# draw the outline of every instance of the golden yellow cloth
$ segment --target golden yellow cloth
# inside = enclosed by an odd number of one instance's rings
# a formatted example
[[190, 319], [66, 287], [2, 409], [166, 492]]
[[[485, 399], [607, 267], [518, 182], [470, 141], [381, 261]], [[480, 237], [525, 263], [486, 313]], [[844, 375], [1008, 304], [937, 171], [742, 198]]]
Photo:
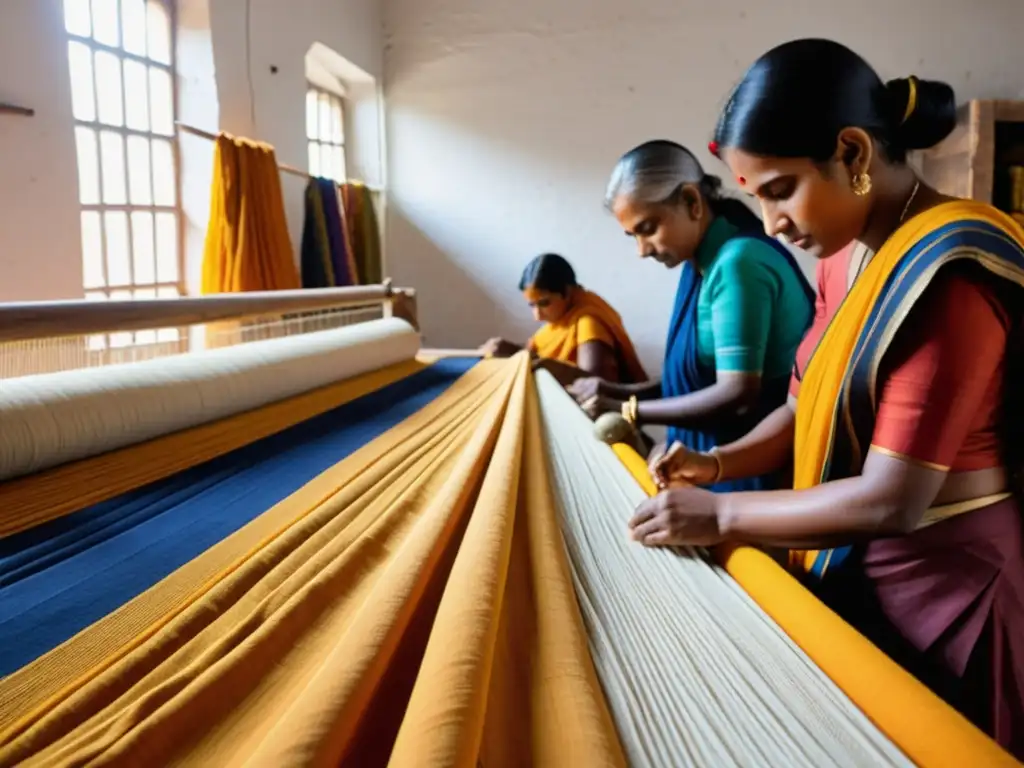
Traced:
[[205, 244], [201, 288], [203, 294], [300, 288], [300, 282], [288, 232], [278, 167], [274, 151], [270, 146], [232, 137], [222, 133], [216, 139], [210, 215]]
[[538, 406], [526, 355], [513, 363], [480, 363], [426, 408], [326, 472], [249, 524], [117, 611], [0, 683], [0, 765], [89, 764], [296, 765], [482, 765], [623, 766], [625, 761], [593, 667], [557, 523], [542, 446]]
[[[959, 200], [937, 206], [911, 219], [894, 232], [857, 279], [823, 336], [810, 360], [801, 383], [796, 413], [794, 485], [796, 489], [810, 488], [821, 483], [826, 464], [830, 456], [837, 409], [849, 371], [855, 347], [876, 302], [886, 287], [890, 276], [901, 260], [924, 236], [946, 225], [965, 220], [976, 220], [992, 225], [1024, 244], [1024, 229], [1011, 218], [988, 205], [974, 201]], [[982, 252], [970, 254], [950, 254], [948, 258], [970, 258], [1002, 275], [1008, 267], [1004, 263], [990, 264]], [[818, 554], [817, 550], [793, 553], [793, 563], [810, 571]]]
[[565, 316], [556, 322], [544, 324], [529, 341], [528, 347], [540, 357], [576, 365], [579, 346], [591, 341], [600, 341], [612, 349], [618, 360], [620, 381], [627, 383], [638, 383], [648, 379], [620, 316], [606, 301], [595, 293], [581, 288], [575, 288], [571, 296], [569, 308]]

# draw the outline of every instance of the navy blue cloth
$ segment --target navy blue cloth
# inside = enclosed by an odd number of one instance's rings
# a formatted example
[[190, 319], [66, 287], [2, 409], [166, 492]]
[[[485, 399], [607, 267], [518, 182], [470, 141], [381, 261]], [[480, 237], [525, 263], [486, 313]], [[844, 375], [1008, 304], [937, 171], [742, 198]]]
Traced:
[[477, 361], [469, 359], [444, 360], [393, 384], [271, 436], [173, 476], [0, 541], [0, 678], [47, 652], [132, 599], [263, 513], [323, 472], [432, 401]]
[[341, 287], [348, 286], [353, 284], [350, 266], [348, 262], [343, 220], [340, 205], [339, 193], [336, 183], [329, 179], [317, 178], [321, 193], [321, 201], [326, 222], [331, 252], [331, 259], [334, 272], [334, 285]]
[[[662, 376], [662, 397], [667, 398], [680, 397], [709, 387], [717, 381], [715, 367], [702, 362], [698, 353], [698, 300], [703, 278], [699, 271], [692, 263], [685, 263], [682, 268], [668, 334]], [[705, 429], [669, 428], [667, 438], [669, 445], [678, 441], [694, 451], [706, 452], [716, 446], [734, 441], [748, 432], [770, 413], [787, 401], [789, 376], [763, 380], [759, 399], [755, 407], [742, 415], [719, 418], [713, 427]], [[709, 487], [719, 492], [774, 489], [778, 487], [780, 478], [774, 474], [722, 482]], [[808, 324], [812, 318], [814, 296], [792, 254], [779, 242], [762, 234], [743, 232], [738, 237], [755, 238], [771, 245], [800, 277], [800, 282], [805, 288], [808, 300]]]

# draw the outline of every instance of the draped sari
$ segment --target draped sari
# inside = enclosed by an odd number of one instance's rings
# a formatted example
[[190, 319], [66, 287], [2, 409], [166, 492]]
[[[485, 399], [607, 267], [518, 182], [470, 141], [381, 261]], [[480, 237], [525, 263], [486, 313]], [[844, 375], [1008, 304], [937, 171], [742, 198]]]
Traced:
[[[791, 552], [791, 565], [806, 574], [826, 602], [1020, 758], [1024, 756], [1024, 552], [1020, 506], [1009, 492], [928, 511], [917, 530], [907, 535], [827, 550]], [[800, 489], [860, 474], [868, 449], [879, 440], [886, 369], [882, 362], [912, 308], [929, 305], [927, 299], [950, 283], [935, 279], [943, 267], [975, 265], [989, 282], [1000, 288], [1024, 287], [1024, 228], [994, 208], [971, 200], [945, 203], [909, 220], [893, 234], [855, 282], [817, 344], [801, 380], [796, 417], [794, 487]], [[1003, 303], [1011, 324], [1020, 322], [1020, 293]], [[926, 402], [919, 408], [920, 424], [930, 417]], [[1002, 433], [1021, 434], [1020, 424]], [[1002, 399], [1020, 394], [1002, 389]], [[923, 456], [907, 455], [908, 460], [921, 461]]]
[[[667, 338], [662, 377], [662, 398], [671, 398], [684, 396], [711, 386], [716, 382], [716, 367], [700, 359], [698, 341], [698, 302], [703, 280], [701, 273], [693, 264], [687, 263], [682, 266]], [[720, 418], [713, 427], [701, 429], [669, 427], [667, 437], [668, 444], [678, 441], [695, 451], [705, 452], [716, 446], [737, 440], [752, 429], [771, 412], [786, 402], [788, 394], [789, 374], [764, 379], [756, 406], [743, 414]], [[736, 236], [760, 240], [772, 246], [797, 274], [806, 294], [808, 325], [811, 319], [814, 296], [792, 254], [778, 241], [761, 234], [744, 232]], [[774, 474], [727, 481], [710, 486], [711, 490], [722, 492], [770, 489], [779, 486], [779, 477]]]
[[599, 341], [612, 349], [616, 357], [619, 379], [618, 383], [631, 384], [645, 381], [647, 376], [620, 316], [606, 301], [595, 293], [579, 287], [574, 290], [569, 308], [565, 315], [556, 322], [546, 323], [528, 342], [528, 348], [540, 357], [576, 365], [579, 347], [588, 342]]

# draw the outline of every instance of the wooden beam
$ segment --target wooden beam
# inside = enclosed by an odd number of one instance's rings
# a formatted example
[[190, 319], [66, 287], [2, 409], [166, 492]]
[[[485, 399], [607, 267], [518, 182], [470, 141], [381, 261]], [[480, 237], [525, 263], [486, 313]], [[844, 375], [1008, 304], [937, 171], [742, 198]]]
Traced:
[[221, 294], [198, 297], [96, 301], [81, 300], [0, 304], [0, 341], [38, 339], [194, 325], [226, 320], [327, 309], [339, 309], [389, 303], [398, 295], [415, 294], [407, 289], [394, 289], [389, 280], [385, 284], [353, 287]]

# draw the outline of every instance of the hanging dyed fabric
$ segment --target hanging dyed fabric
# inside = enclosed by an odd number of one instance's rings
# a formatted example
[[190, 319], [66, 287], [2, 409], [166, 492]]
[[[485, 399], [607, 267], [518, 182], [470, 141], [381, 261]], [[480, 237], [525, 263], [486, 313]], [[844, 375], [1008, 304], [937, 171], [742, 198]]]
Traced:
[[304, 288], [334, 287], [335, 283], [335, 276], [332, 262], [330, 240], [323, 205], [323, 196], [317, 179], [311, 178], [305, 188], [305, 214], [301, 250], [301, 264], [302, 284]]
[[335, 184], [332, 180], [321, 178], [315, 178], [321, 195], [323, 215], [326, 221], [335, 286], [348, 286], [353, 284], [352, 277], [348, 264], [343, 223], [338, 195]]
[[359, 280], [365, 284], [375, 284], [383, 281], [380, 239], [378, 223], [371, 192], [365, 185], [359, 182], [348, 182], [341, 187], [347, 225]]
[[210, 217], [205, 243], [201, 289], [203, 294], [298, 288], [299, 279], [290, 242], [276, 157], [271, 146], [231, 137], [222, 133], [216, 139]]

